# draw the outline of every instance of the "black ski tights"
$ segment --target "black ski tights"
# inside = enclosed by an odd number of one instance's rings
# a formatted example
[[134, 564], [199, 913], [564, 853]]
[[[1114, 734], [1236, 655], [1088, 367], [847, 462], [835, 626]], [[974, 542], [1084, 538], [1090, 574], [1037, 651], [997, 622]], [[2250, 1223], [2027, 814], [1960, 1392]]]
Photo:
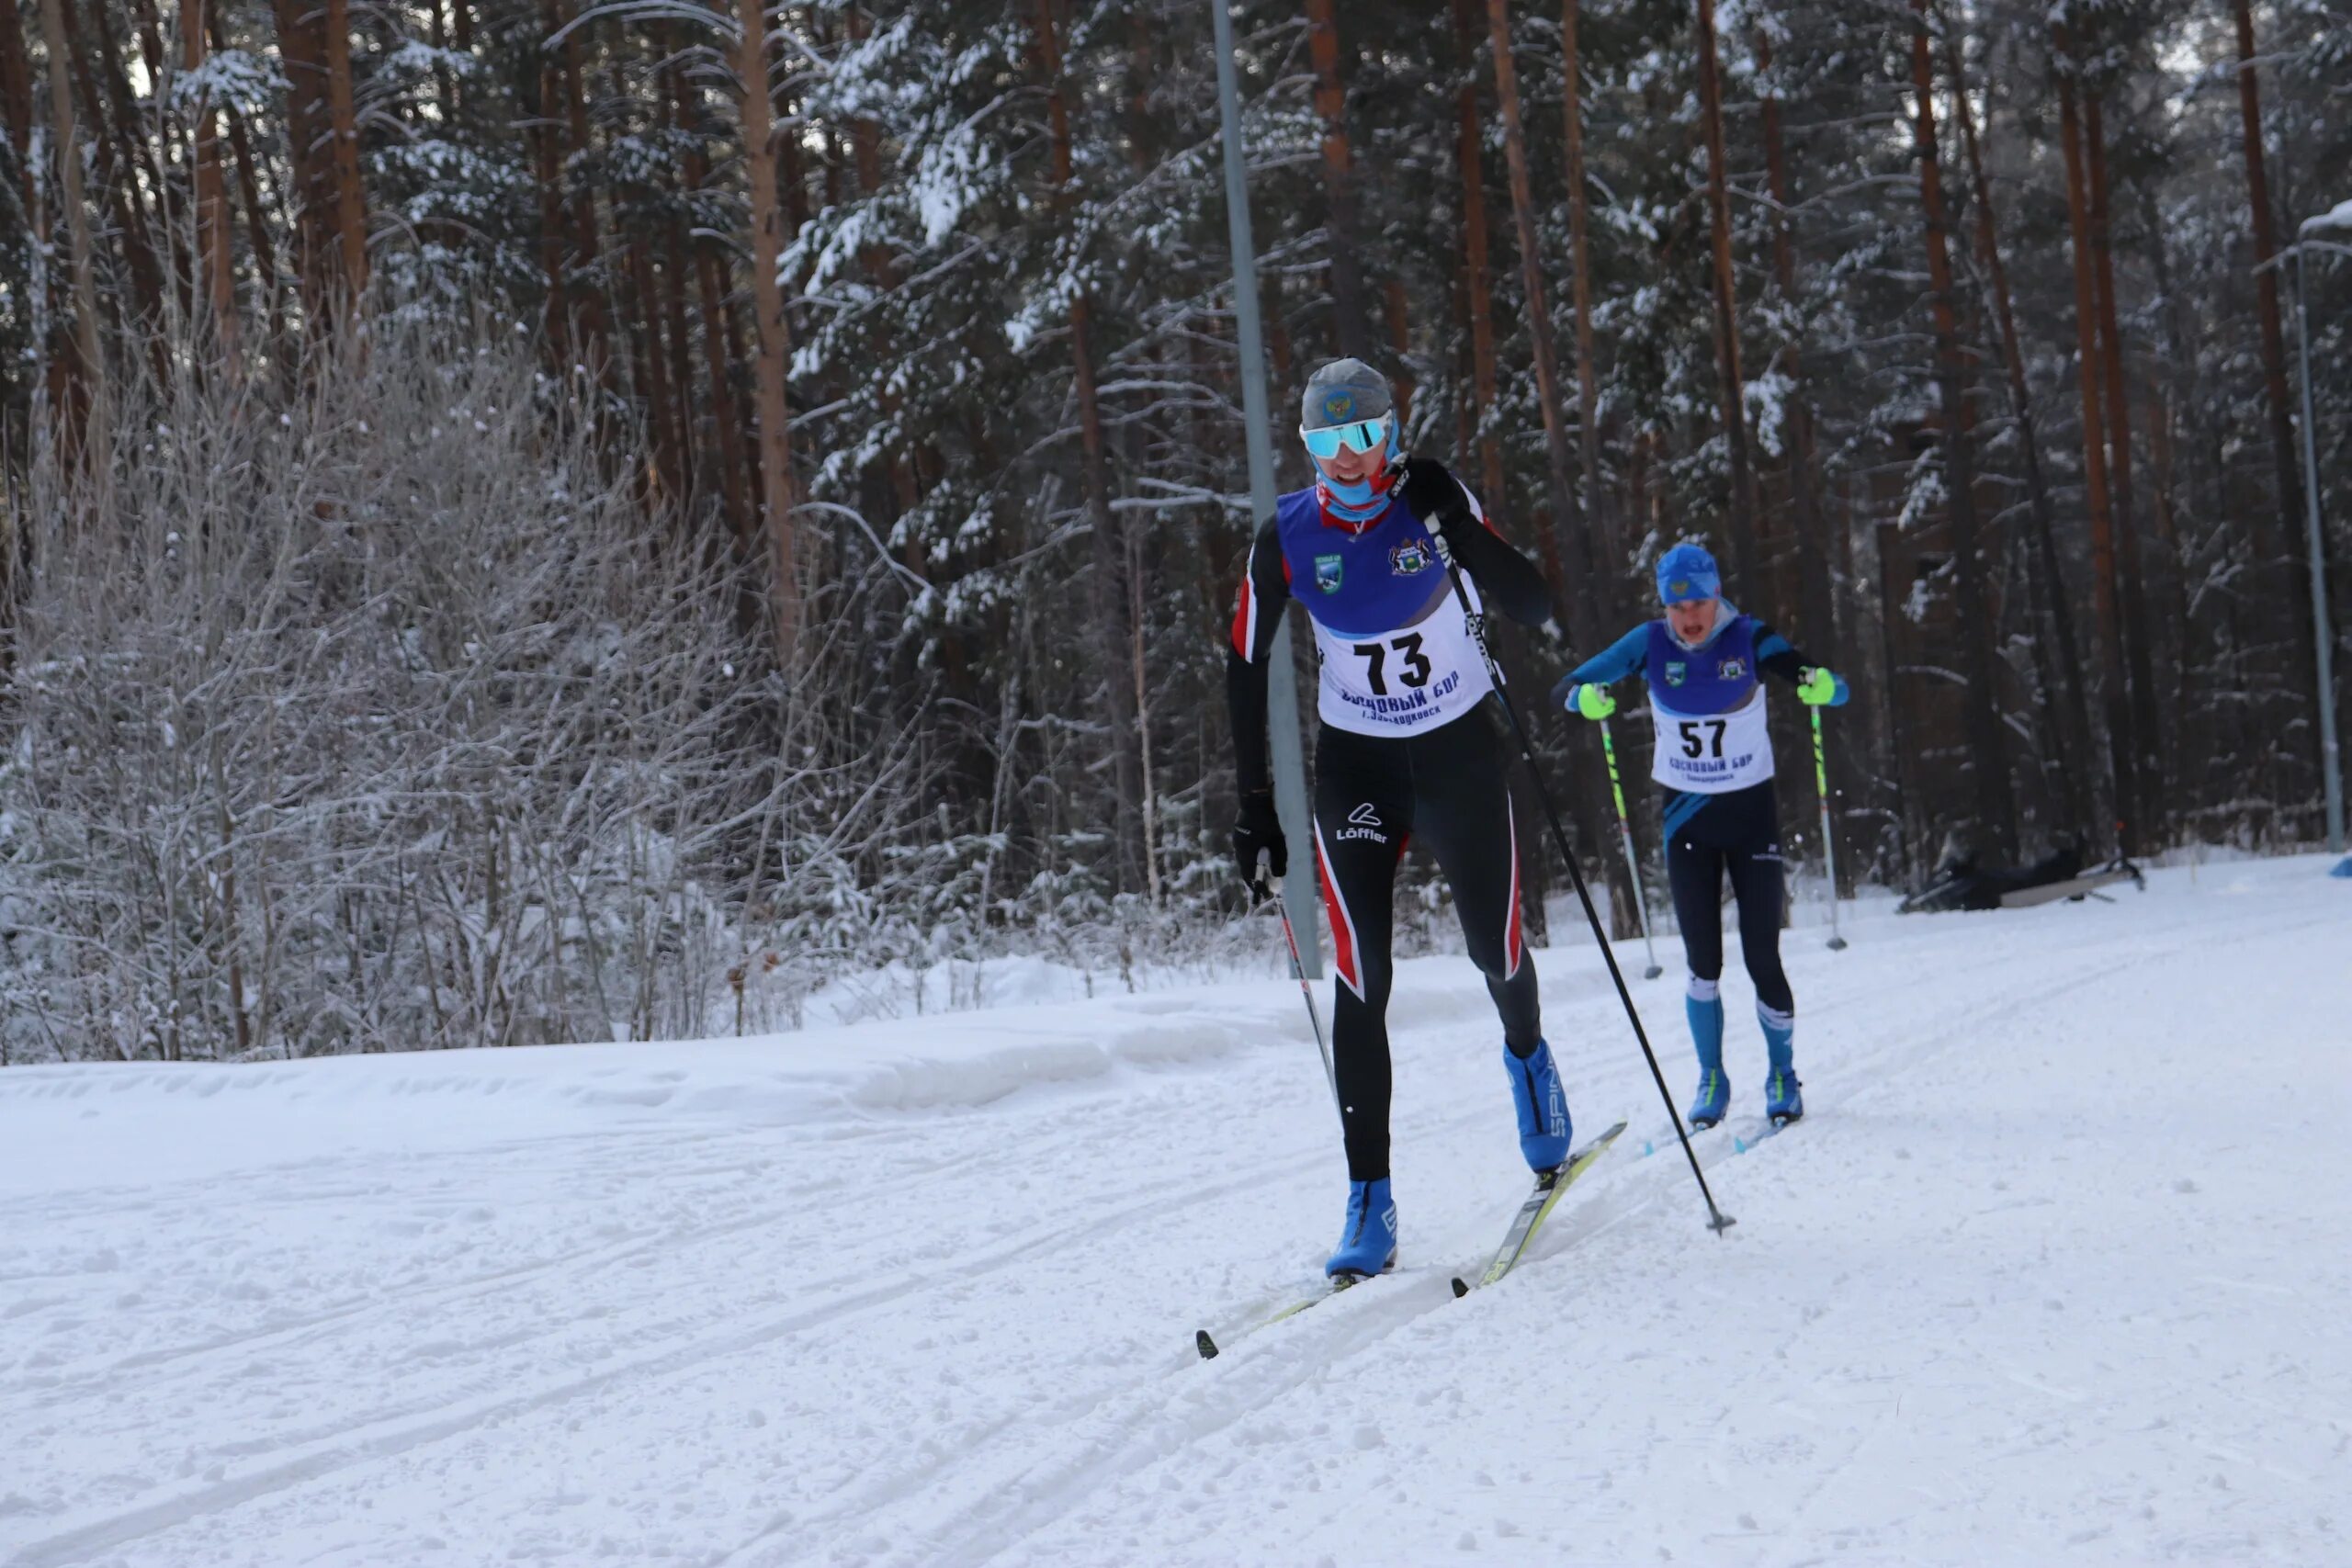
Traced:
[[1391, 936], [1395, 874], [1410, 837], [1427, 844], [1450, 885], [1471, 958], [1485, 975], [1510, 1046], [1522, 1054], [1532, 1051], [1541, 1035], [1536, 973], [1523, 948], [1515, 824], [1505, 783], [1507, 759], [1487, 704], [1424, 736], [1374, 739], [1324, 726], [1318, 738], [1314, 791], [1316, 849], [1336, 951], [1333, 1054], [1351, 1181], [1388, 1176], [1391, 1067], [1385, 1016], [1392, 985]]

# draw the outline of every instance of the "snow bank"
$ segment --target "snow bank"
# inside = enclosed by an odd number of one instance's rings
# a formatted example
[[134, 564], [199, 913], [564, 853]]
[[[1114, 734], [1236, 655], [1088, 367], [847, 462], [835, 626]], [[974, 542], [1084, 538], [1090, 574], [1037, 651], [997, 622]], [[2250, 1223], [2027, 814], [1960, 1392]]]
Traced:
[[[0, 1163], [0, 1195], [85, 1182], [103, 1186], [122, 1145], [138, 1146], [141, 1179], [187, 1179], [255, 1167], [315, 1162], [368, 1150], [407, 1155], [474, 1145], [486, 1138], [548, 1138], [638, 1123], [710, 1118], [788, 1128], [835, 1118], [980, 1107], [1019, 1091], [1074, 1084], [1123, 1071], [1155, 1072], [1207, 1064], [1250, 1050], [1299, 1052], [1315, 1061], [1314, 1037], [1295, 980], [1230, 983], [1096, 999], [835, 1026], [753, 1038], [343, 1056], [269, 1064], [70, 1064], [0, 1070], [0, 1145], [18, 1156]], [[1442, 955], [1402, 964], [1390, 1017], [1399, 1029], [1479, 1013], [1489, 1006], [1481, 979], [1460, 957]], [[1328, 1029], [1329, 982], [1317, 988]], [[1039, 964], [1033, 982], [1056, 983]]]

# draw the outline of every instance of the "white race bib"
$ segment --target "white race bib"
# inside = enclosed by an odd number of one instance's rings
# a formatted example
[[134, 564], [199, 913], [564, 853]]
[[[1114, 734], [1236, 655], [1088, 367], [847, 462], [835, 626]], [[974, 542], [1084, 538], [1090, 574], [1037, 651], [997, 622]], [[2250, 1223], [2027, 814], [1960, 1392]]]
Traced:
[[1338, 729], [1368, 736], [1406, 736], [1430, 730], [1468, 711], [1494, 689], [1491, 679], [1457, 601], [1449, 591], [1416, 626], [1374, 636], [1350, 636], [1313, 622], [1319, 660], [1318, 714], [1323, 722]]
[[1763, 693], [1758, 687], [1746, 705], [1731, 712], [1703, 716], [1682, 715], [1667, 709], [1653, 697], [1651, 708], [1656, 730], [1652, 778], [1671, 789], [1696, 794], [1724, 794], [1772, 779], [1774, 761]]

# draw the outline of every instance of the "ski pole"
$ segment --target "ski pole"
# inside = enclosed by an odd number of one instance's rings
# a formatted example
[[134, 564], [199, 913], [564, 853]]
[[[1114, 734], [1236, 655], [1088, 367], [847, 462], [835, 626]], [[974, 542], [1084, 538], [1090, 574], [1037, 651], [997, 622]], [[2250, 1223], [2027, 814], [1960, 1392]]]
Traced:
[[1472, 641], [1478, 649], [1526, 765], [1537, 796], [1611, 979], [1710, 1213], [1709, 1227], [1721, 1236], [1736, 1221], [1716, 1206], [1657, 1063], [1577, 860], [1567, 841], [1530, 743], [1506, 690], [1503, 674], [1486, 639], [1483, 615], [1472, 606], [1442, 528], [1430, 532], [1464, 613]]
[[1821, 805], [1821, 825], [1826, 870], [1828, 878], [1832, 934], [1826, 944], [1831, 951], [1843, 951], [1849, 944], [1837, 929], [1838, 898], [1828, 789], [1826, 784], [1823, 731], [1820, 708], [1810, 708], [1818, 797]]
[[1610, 781], [1633, 888], [1634, 892], [1647, 959], [1644, 978], [1655, 979], [1664, 972], [1656, 958], [1645, 894], [1613, 746], [1613, 739], [1607, 718], [1599, 721]]
[[1340, 1105], [1333, 1060], [1320, 1023], [1319, 1013], [1313, 999], [1311, 985], [1305, 975], [1301, 952], [1285, 906], [1277, 893], [1275, 901], [1291, 954], [1295, 976], [1298, 980], [1326, 1071], [1328, 1083], [1331, 1089], [1335, 1111], [1340, 1115], [1344, 1137], [1345, 1132], [1344, 1110]]

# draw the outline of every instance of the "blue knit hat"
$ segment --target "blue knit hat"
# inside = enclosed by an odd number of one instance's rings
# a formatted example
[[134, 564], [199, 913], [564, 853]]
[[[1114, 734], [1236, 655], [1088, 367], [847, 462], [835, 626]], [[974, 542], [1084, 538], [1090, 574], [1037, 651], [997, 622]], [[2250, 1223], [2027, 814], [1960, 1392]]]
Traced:
[[1684, 543], [1668, 551], [1657, 562], [1656, 576], [1659, 600], [1666, 605], [1712, 599], [1720, 596], [1721, 580], [1717, 563], [1709, 552], [1698, 545]]

